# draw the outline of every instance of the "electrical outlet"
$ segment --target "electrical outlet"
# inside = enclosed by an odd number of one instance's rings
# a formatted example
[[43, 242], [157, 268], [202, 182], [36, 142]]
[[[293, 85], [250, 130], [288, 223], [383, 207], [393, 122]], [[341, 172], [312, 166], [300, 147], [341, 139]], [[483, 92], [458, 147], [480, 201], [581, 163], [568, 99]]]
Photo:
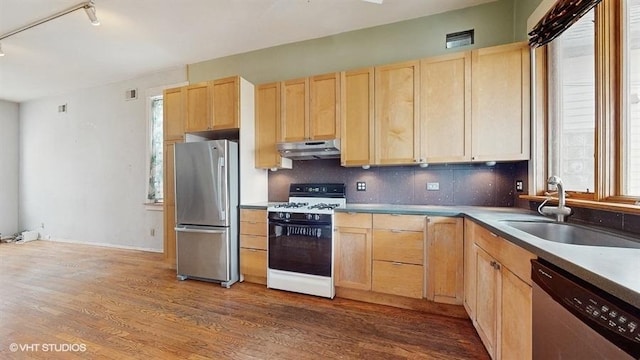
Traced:
[[516, 191], [519, 192], [523, 192], [523, 181], [521, 180], [517, 180], [516, 183], [515, 188], [516, 186]]
[[439, 183], [437, 182], [428, 182], [427, 185], [427, 190], [430, 191], [438, 191], [439, 189]]
[[356, 182], [356, 190], [359, 191], [366, 191], [366, 183], [364, 182]]

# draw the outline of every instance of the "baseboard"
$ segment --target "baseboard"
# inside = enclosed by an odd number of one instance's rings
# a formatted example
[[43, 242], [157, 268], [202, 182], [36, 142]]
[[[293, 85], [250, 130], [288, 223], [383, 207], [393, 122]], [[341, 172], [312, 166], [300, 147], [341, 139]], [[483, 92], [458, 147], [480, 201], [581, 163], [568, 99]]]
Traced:
[[163, 249], [159, 249], [140, 247], [122, 245], [106, 243], [100, 243], [81, 241], [69, 239], [51, 238], [47, 239], [40, 239], [38, 240], [45, 241], [68, 243], [86, 245], [112, 248], [129, 250], [133, 250], [150, 252], [159, 253], [163, 253]]

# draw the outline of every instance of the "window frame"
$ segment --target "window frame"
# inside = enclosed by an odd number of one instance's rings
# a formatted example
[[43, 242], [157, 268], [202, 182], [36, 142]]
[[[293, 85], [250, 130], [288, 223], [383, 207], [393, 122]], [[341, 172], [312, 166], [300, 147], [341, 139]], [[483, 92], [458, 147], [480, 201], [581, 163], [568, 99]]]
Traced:
[[[622, 195], [623, 182], [623, 124], [625, 111], [623, 73], [624, 40], [623, 35], [623, 0], [603, 0], [595, 9], [596, 28], [595, 37], [596, 77], [595, 142], [595, 176], [593, 193], [587, 193], [568, 191], [568, 203], [594, 208], [619, 208], [637, 212], [640, 201], [640, 196]], [[547, 147], [549, 139], [548, 75], [547, 45], [532, 50], [532, 64], [535, 64], [532, 76], [533, 90], [532, 123], [533, 145], [530, 169], [530, 177], [529, 196], [524, 197], [532, 200], [539, 200], [547, 197], [548, 187], [546, 181], [550, 175], [548, 170], [549, 158]]]

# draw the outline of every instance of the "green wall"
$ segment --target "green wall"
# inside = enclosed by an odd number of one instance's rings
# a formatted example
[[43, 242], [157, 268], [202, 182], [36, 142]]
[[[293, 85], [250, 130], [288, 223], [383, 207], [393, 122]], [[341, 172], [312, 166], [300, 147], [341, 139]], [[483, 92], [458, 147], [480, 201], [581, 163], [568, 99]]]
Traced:
[[[491, 3], [391, 24], [343, 33], [337, 35], [277, 46], [188, 65], [188, 80], [192, 83], [235, 75], [240, 75], [254, 84], [258, 84], [357, 68], [367, 66], [393, 63], [399, 61], [410, 60], [452, 52], [507, 43], [526, 39], [526, 19], [541, 0], [500, 0]], [[449, 50], [445, 48], [445, 34], [469, 29], [475, 29], [475, 45]]]

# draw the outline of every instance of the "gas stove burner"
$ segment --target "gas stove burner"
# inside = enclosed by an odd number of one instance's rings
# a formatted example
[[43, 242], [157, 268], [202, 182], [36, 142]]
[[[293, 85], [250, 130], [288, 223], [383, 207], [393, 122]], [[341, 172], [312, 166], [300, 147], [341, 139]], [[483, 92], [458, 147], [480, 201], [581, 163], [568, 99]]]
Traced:
[[308, 207], [308, 209], [317, 209], [322, 210], [327, 209], [331, 210], [336, 208], [340, 206], [340, 204], [336, 203], [317, 203], [319, 204], [315, 204]]
[[292, 209], [302, 208], [308, 206], [308, 203], [306, 202], [287, 202], [289, 203], [285, 203], [274, 205], [275, 208]]

